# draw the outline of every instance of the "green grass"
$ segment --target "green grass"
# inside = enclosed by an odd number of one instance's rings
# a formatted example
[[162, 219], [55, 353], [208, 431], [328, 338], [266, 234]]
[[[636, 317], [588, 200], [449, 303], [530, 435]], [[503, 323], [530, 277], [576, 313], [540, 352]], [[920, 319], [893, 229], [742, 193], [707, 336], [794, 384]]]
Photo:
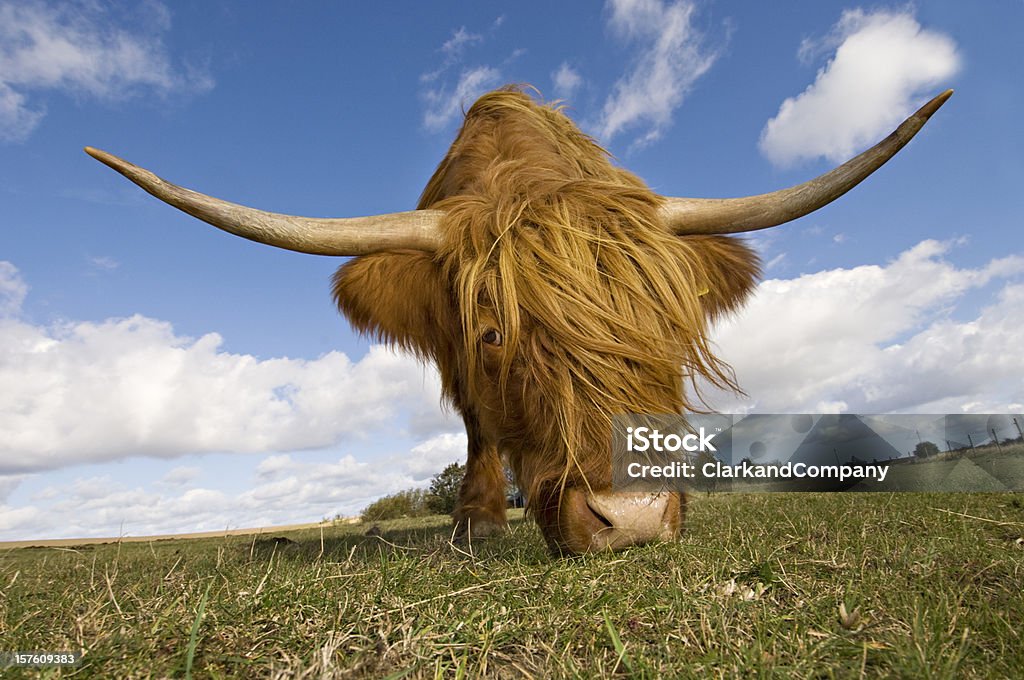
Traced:
[[514, 520], [510, 536], [462, 547], [450, 544], [448, 519], [439, 517], [381, 523], [382, 537], [364, 537], [367, 525], [338, 526], [309, 530], [286, 534], [294, 543], [242, 536], [58, 549], [18, 549], [0, 553], [0, 646], [4, 650], [84, 650], [84, 662], [74, 669], [8, 669], [6, 677], [256, 677], [279, 678], [364, 677], [813, 677], [989, 678], [1018, 676], [1024, 666], [1024, 497], [1008, 494], [848, 494], [695, 495], [683, 541], [567, 560], [552, 560], [532, 523]]

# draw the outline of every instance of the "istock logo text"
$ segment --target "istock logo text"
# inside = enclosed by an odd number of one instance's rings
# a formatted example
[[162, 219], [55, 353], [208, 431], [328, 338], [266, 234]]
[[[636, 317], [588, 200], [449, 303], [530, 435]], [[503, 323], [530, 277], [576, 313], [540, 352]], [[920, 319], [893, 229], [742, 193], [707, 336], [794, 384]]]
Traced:
[[627, 447], [628, 451], [645, 452], [649, 451], [664, 452], [677, 452], [681, 450], [689, 452], [717, 452], [717, 448], [711, 443], [716, 433], [707, 434], [704, 427], [700, 427], [697, 432], [680, 435], [676, 433], [662, 434], [659, 430], [646, 427], [627, 427]]

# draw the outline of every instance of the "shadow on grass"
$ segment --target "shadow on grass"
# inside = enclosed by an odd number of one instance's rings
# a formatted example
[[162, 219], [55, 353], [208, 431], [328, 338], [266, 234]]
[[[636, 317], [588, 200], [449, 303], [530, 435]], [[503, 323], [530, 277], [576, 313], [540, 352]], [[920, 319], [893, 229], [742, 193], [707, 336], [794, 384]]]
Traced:
[[234, 543], [235, 550], [247, 550], [253, 560], [279, 559], [296, 562], [311, 562], [321, 559], [332, 562], [363, 562], [372, 558], [389, 558], [398, 556], [439, 557], [448, 561], [462, 557], [468, 560], [491, 559], [504, 559], [526, 564], [550, 562], [551, 556], [534, 524], [520, 516], [509, 518], [509, 532], [502, 535], [469, 541], [455, 540], [450, 518], [442, 515], [422, 518], [363, 523], [338, 527], [324, 526], [322, 537], [318, 529], [309, 529], [258, 536], [237, 537], [248, 539], [248, 544]]

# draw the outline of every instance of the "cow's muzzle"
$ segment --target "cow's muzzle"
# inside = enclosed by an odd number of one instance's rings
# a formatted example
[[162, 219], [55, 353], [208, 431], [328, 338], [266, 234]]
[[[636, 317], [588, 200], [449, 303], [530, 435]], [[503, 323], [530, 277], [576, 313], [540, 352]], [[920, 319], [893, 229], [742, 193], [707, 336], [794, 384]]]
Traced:
[[593, 492], [568, 487], [563, 492], [558, 508], [557, 526], [542, 527], [549, 543], [555, 551], [565, 554], [578, 554], [606, 550], [614, 550], [645, 543], [673, 540], [679, 535], [685, 510], [685, 500], [682, 494], [673, 492], [647, 493], [617, 493], [609, 491]]

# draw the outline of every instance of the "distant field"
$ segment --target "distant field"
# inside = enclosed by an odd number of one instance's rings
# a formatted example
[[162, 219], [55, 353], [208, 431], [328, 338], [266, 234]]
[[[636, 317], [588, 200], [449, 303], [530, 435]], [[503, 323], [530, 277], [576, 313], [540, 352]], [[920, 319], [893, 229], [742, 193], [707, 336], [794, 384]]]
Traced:
[[[912, 492], [1024, 492], [1024, 444], [1011, 444], [1000, 447], [990, 446], [941, 453], [924, 459], [904, 458], [888, 463], [888, 470], [884, 482], [869, 480], [862, 481], [851, 489], [855, 491]], [[717, 488], [721, 491], [727, 487], [733, 491], [754, 491], [797, 490], [802, 481], [768, 479], [761, 480], [720, 483]]]
[[133, 543], [183, 539], [204, 538], [244, 535], [249, 537], [269, 532], [276, 535], [285, 532], [314, 528], [320, 529], [321, 523], [307, 523], [301, 524], [262, 528], [229, 529], [182, 534], [141, 536], [72, 538], [11, 541], [0, 541], [0, 551], [16, 548], [39, 547], [75, 547], [107, 543]]
[[366, 524], [296, 530], [244, 536], [0, 550], [0, 651], [83, 650], [84, 662], [77, 668], [38, 670], [7, 669], [5, 677], [265, 677], [269, 678], [392, 677], [776, 677], [970, 678], [1017, 677], [1024, 666], [1024, 497], [1018, 494], [847, 494], [694, 495], [684, 541], [568, 560], [551, 560], [534, 525], [516, 519], [510, 536], [468, 546], [451, 545], [447, 517], [382, 523], [380, 537], [365, 536]]

